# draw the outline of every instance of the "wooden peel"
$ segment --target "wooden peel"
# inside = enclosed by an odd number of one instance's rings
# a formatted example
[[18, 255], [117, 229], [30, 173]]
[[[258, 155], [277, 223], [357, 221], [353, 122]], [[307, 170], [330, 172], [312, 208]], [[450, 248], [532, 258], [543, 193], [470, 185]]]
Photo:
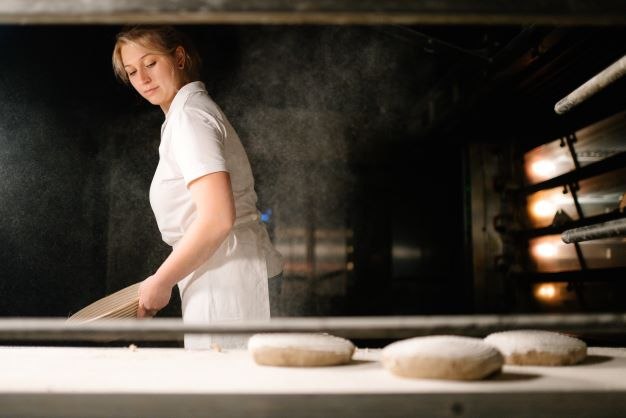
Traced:
[[90, 322], [102, 319], [107, 319], [136, 318], [137, 314], [139, 297], [138, 294], [140, 282], [139, 282], [98, 300], [75, 313], [66, 320], [69, 322], [78, 322], [83, 323]]

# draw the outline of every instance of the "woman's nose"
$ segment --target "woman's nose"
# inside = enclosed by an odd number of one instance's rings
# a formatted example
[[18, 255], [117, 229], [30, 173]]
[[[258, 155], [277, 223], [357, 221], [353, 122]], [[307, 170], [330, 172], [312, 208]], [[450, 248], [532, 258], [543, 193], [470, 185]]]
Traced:
[[150, 78], [146, 70], [140, 70], [139, 73], [140, 81], [145, 84], [146, 83], [150, 81]]

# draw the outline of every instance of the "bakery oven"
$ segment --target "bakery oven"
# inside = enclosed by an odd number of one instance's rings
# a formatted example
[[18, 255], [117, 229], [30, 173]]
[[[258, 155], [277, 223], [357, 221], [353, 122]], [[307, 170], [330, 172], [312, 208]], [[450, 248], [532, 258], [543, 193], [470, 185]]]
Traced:
[[[524, 132], [518, 136], [514, 132], [508, 146], [490, 145], [491, 154], [485, 154], [485, 147], [474, 152], [479, 159], [471, 162], [475, 170], [474, 188], [484, 199], [474, 199], [472, 215], [479, 222], [473, 226], [475, 257], [474, 268], [483, 269], [474, 278], [484, 277], [485, 292], [483, 297], [522, 311], [559, 312], [623, 310], [623, 281], [625, 262], [624, 209], [626, 169], [624, 165], [624, 135], [626, 123], [620, 78], [623, 73], [624, 57], [618, 53], [598, 69], [574, 76], [581, 83], [568, 84], [569, 77], [563, 73], [552, 81], [536, 80], [542, 89], [564, 91], [562, 100], [555, 102], [547, 132], [540, 126], [545, 120], [525, 120]], [[559, 71], [576, 71], [574, 62], [569, 62]], [[481, 247], [494, 238], [496, 247]], [[483, 259], [489, 251], [491, 259]], [[482, 211], [484, 218], [476, 217]], [[535, 93], [539, 97], [545, 93]]]

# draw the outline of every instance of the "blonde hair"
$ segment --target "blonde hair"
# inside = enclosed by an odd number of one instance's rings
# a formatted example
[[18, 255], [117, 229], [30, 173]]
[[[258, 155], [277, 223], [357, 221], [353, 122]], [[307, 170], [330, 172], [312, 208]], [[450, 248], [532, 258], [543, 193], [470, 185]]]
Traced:
[[183, 48], [185, 53], [185, 62], [182, 70], [187, 82], [196, 81], [200, 78], [201, 59], [196, 49], [188, 37], [171, 26], [142, 25], [138, 26], [128, 26], [123, 28], [117, 35], [112, 57], [113, 70], [117, 78], [124, 83], [128, 85], [130, 82], [122, 61], [121, 52], [122, 46], [128, 43], [136, 43], [142, 46], [153, 50], [157, 53], [173, 56], [176, 50], [179, 46]]

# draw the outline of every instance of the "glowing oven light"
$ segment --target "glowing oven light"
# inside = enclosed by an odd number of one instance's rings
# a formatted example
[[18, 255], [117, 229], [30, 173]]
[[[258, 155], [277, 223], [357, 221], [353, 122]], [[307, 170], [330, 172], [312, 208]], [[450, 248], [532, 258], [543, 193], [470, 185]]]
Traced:
[[548, 301], [554, 300], [557, 295], [557, 291], [556, 287], [552, 284], [541, 284], [536, 290], [535, 294], [537, 298], [541, 300]]
[[555, 244], [549, 243], [543, 243], [536, 245], [534, 248], [534, 253], [539, 257], [546, 258], [550, 258], [555, 256], [557, 252], [557, 248]]
[[531, 164], [531, 169], [532, 173], [543, 178], [548, 177], [552, 177], [555, 172], [556, 168], [554, 163], [548, 160], [539, 160]]
[[556, 206], [549, 201], [545, 200], [540, 200], [534, 204], [532, 208], [533, 214], [538, 217], [544, 218], [549, 217], [554, 215], [556, 211]]

